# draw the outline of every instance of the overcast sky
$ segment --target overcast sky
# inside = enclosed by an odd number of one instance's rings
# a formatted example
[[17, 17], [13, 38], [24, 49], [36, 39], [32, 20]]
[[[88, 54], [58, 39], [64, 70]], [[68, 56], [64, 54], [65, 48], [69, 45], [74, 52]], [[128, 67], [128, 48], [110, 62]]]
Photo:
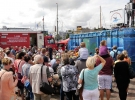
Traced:
[[13, 27], [20, 27], [33, 28], [31, 29], [37, 28], [37, 24], [39, 24], [39, 30], [42, 26], [42, 20], [44, 15], [45, 30], [49, 30], [47, 31], [52, 32], [54, 31], [54, 26], [56, 26], [57, 16], [56, 18], [57, 11], [57, 7], [56, 3], [58, 3], [59, 21], [59, 31], [66, 30], [76, 30], [76, 26], [88, 27], [90, 28], [97, 27], [99, 26], [99, 22], [100, 6], [101, 4], [102, 10], [102, 25], [105, 27], [109, 27], [110, 22], [109, 18], [110, 16], [109, 15], [110, 11], [118, 9], [123, 9], [125, 6], [130, 0], [0, 0], [0, 13], [1, 11], [0, 18], [0, 28], [2, 28], [2, 26]]

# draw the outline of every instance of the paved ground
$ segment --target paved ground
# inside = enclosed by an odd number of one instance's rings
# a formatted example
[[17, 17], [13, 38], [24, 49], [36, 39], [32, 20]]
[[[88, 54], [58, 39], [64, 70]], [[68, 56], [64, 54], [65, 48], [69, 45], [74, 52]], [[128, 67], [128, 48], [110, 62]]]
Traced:
[[[135, 100], [135, 79], [132, 79], [129, 86], [129, 92], [128, 90], [129, 93], [127, 97], [127, 100]], [[121, 100], [119, 99], [118, 90], [116, 86], [116, 84], [117, 83], [113, 82], [113, 88], [115, 92], [111, 93], [111, 97], [110, 100]], [[52, 95], [52, 96], [51, 100], [60, 100], [59, 95]], [[106, 98], [104, 99], [106, 100]], [[20, 98], [19, 100], [21, 100]], [[99, 100], [100, 100], [100, 99], [99, 98]]]

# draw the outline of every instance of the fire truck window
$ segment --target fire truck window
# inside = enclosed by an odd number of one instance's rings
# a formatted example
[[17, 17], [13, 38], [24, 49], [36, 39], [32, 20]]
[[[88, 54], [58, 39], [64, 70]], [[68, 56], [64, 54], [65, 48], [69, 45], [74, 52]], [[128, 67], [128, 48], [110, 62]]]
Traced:
[[54, 39], [49, 39], [47, 40], [49, 44], [54, 44], [54, 42], [55, 44]]

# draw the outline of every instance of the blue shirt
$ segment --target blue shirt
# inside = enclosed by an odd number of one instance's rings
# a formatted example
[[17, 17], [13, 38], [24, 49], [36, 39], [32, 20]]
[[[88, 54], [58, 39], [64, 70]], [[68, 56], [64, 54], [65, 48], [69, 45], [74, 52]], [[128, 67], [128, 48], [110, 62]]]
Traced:
[[122, 52], [115, 50], [114, 50], [110, 52], [111, 57], [113, 58], [114, 56], [114, 52], [118, 52], [116, 53], [119, 54]]
[[97, 88], [98, 88], [98, 82], [97, 77], [99, 72], [102, 68], [102, 64], [100, 64], [92, 70], [86, 69], [82, 70], [79, 77], [81, 79], [83, 79], [83, 70], [84, 72], [84, 89], [89, 90], [93, 90]]

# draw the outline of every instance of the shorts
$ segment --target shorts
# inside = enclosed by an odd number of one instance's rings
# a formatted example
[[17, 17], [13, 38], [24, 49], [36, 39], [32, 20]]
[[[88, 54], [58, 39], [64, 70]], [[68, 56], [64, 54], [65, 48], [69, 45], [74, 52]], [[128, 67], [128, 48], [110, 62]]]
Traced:
[[112, 76], [110, 75], [98, 75], [98, 81], [99, 89], [111, 89], [112, 80]]
[[83, 100], [99, 100], [99, 92], [98, 88], [97, 88], [93, 90], [89, 90], [83, 89], [83, 94], [82, 92], [83, 97]]

